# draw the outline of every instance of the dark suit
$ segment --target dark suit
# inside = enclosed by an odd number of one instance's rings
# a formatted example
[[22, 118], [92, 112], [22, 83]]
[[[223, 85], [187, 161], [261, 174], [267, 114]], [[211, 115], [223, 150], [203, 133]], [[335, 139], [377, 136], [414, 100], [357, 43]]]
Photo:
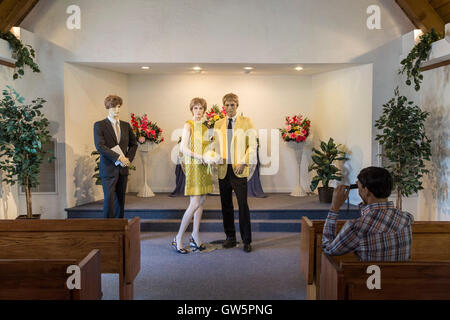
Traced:
[[104, 214], [105, 218], [124, 218], [124, 213], [125, 195], [129, 171], [128, 167], [115, 166], [115, 162], [119, 159], [119, 154], [110, 149], [119, 144], [120, 147], [125, 156], [132, 162], [135, 156], [137, 148], [137, 139], [131, 128], [130, 124], [120, 120], [120, 141], [118, 144], [116, 134], [110, 121], [107, 117], [106, 119], [99, 121], [94, 124], [94, 136], [95, 146], [100, 155], [99, 173], [102, 183], [104, 194]]

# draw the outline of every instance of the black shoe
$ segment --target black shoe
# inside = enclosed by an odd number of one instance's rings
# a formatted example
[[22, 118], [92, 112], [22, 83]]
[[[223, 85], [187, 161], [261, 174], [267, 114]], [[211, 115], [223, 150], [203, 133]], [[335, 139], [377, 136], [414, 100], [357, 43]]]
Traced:
[[223, 244], [223, 248], [227, 249], [230, 248], [236, 247], [237, 243], [235, 238], [227, 238], [224, 242]]
[[252, 249], [251, 244], [244, 244], [243, 251], [248, 253], [252, 251]]
[[181, 254], [186, 254], [189, 252], [183, 248], [179, 249], [178, 250], [176, 239], [175, 237], [171, 244], [172, 246], [175, 250], [177, 252]]
[[190, 239], [190, 247], [194, 250], [192, 251], [196, 251], [197, 250], [202, 251], [206, 249], [206, 248], [202, 243], [199, 247], [192, 236]]

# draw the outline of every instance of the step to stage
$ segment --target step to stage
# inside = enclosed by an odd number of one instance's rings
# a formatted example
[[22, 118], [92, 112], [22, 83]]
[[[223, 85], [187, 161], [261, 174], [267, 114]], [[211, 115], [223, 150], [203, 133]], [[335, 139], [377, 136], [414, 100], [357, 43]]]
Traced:
[[[292, 197], [288, 194], [273, 193], [275, 194], [267, 194], [267, 198], [248, 198], [253, 232], [301, 232], [301, 218], [305, 216], [312, 220], [326, 218], [330, 204], [320, 203], [317, 196], [297, 197]], [[140, 198], [133, 194], [128, 194], [126, 198], [125, 213], [125, 218], [132, 218], [137, 216], [141, 218], [141, 232], [176, 232], [179, 227], [184, 213], [189, 203], [189, 197], [172, 197], [167, 193], [157, 193], [153, 198]], [[208, 196], [204, 204], [204, 210], [200, 230], [204, 232], [223, 232], [223, 225], [220, 200], [220, 196]], [[68, 219], [87, 218], [103, 218], [103, 201], [101, 200], [66, 209]], [[359, 209], [355, 206], [348, 207], [346, 203], [341, 212], [340, 219], [353, 219], [359, 217]], [[238, 206], [235, 197], [233, 197], [236, 229], [239, 233]], [[188, 233], [192, 228], [192, 224], [188, 227]]]

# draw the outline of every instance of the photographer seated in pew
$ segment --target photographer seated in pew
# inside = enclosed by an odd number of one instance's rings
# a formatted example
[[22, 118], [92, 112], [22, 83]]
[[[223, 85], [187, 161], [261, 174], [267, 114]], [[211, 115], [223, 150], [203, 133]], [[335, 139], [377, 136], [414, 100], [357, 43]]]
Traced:
[[390, 174], [386, 169], [377, 167], [369, 167], [362, 170], [357, 177], [357, 183], [359, 194], [363, 201], [360, 205], [361, 217], [347, 222], [336, 235], [336, 226], [340, 208], [347, 198], [350, 190], [350, 186], [340, 185], [334, 191], [331, 207], [323, 229], [322, 244], [323, 251], [330, 255], [341, 255], [352, 252], [362, 261], [409, 261], [411, 254], [412, 230], [414, 219], [410, 213], [397, 210], [392, 202], [388, 201], [393, 185], [393, 180]]

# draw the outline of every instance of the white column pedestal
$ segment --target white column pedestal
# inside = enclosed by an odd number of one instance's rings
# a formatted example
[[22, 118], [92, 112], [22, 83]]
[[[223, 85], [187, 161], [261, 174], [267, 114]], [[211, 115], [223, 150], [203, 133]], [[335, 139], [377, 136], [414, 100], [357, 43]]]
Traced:
[[152, 142], [147, 142], [139, 145], [138, 150], [142, 159], [143, 169], [144, 182], [137, 195], [139, 197], [154, 197], [155, 195], [151, 189], [148, 183], [149, 160], [149, 156], [150, 152], [154, 150], [157, 146], [158, 145]]

